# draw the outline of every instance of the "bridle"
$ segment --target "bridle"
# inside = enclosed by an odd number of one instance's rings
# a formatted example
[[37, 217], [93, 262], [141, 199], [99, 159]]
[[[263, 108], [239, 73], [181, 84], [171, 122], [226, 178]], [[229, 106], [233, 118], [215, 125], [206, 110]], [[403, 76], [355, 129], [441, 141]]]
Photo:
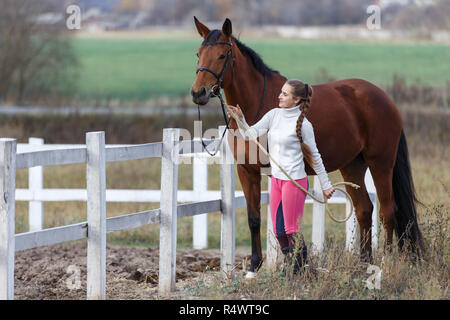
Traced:
[[[221, 138], [219, 142], [219, 146], [221, 144], [225, 134], [228, 129], [229, 131], [229, 120], [227, 119], [222, 95], [220, 91], [221, 85], [224, 75], [229, 63], [230, 59], [232, 56], [232, 50], [233, 46], [232, 42], [224, 41], [218, 41], [210, 45], [217, 45], [222, 44], [229, 45], [230, 48], [227, 54], [225, 62], [222, 70], [219, 75], [212, 70], [206, 67], [200, 67], [196, 69], [196, 74], [201, 71], [206, 71], [212, 74], [217, 80], [216, 85], [212, 86], [208, 94], [219, 98], [221, 105], [222, 110], [226, 125], [226, 129], [224, 130]], [[203, 140], [202, 135], [200, 135], [200, 139], [205, 150], [211, 156], [215, 156], [220, 148], [217, 147], [215, 152], [211, 153], [207, 148], [207, 147]], [[200, 122], [200, 108], [197, 103], [198, 111], [198, 119]], [[213, 91], [218, 90], [218, 95]]]
[[224, 41], [218, 41], [211, 44], [209, 45], [216, 45], [223, 44], [231, 46], [227, 54], [223, 69], [219, 75], [217, 73], [210, 69], [206, 67], [200, 67], [196, 69], [196, 74], [201, 71], [206, 71], [210, 73], [217, 79], [217, 84], [210, 90], [213, 90], [216, 86], [220, 89], [221, 84], [226, 70], [228, 66], [230, 59], [232, 56], [232, 52], [233, 46], [232, 42]]
[[[218, 74], [212, 70], [206, 67], [200, 67], [196, 69], [196, 74], [201, 71], [206, 71], [210, 73], [217, 79], [217, 83], [211, 87], [208, 94], [214, 97], [218, 97], [220, 101], [224, 119], [225, 119], [226, 127], [219, 142], [218, 146], [221, 144], [227, 130], [229, 130], [229, 119], [227, 119], [223, 98], [220, 90], [224, 75], [229, 64], [231, 57], [233, 60], [233, 64], [234, 66], [233, 47], [232, 42], [224, 41], [217, 41], [213, 43], [209, 43], [208, 45], [219, 45], [221, 44], [228, 45], [230, 48], [227, 54], [225, 62], [222, 71]], [[261, 102], [253, 123], [255, 123], [263, 106], [264, 102], [264, 98], [266, 90], [266, 76], [264, 73], [264, 85]], [[204, 142], [200, 134], [200, 139], [203, 146], [207, 153], [211, 156], [215, 156], [220, 148], [217, 147], [215, 152], [211, 153], [207, 148], [207, 146]], [[200, 116], [200, 109], [199, 104], [197, 104], [198, 110], [198, 120], [201, 121]], [[215, 91], [216, 89], [218, 93], [216, 95]], [[234, 67], [232, 70], [234, 75]]]

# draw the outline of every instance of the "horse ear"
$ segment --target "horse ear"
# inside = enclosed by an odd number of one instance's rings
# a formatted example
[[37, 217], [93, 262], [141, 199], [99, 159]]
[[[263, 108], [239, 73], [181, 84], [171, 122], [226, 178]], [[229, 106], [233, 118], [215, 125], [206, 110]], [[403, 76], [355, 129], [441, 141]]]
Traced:
[[227, 37], [231, 37], [232, 31], [232, 24], [230, 19], [226, 18], [226, 19], [222, 27], [222, 33]]
[[200, 35], [204, 38], [210, 33], [210, 29], [203, 24], [194, 16], [194, 21], [197, 29]]

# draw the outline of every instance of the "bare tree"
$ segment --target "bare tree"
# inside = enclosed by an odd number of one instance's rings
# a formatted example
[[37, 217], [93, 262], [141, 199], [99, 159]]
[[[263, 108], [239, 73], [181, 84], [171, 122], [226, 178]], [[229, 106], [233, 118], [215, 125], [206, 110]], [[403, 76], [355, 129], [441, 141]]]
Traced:
[[[22, 104], [39, 100], [44, 100], [67, 94], [63, 89], [70, 88], [70, 79], [75, 73], [72, 67], [76, 65], [76, 59], [68, 39], [68, 31], [65, 25], [65, 6], [58, 0], [0, 0], [0, 100], [7, 101], [18, 104]], [[72, 70], [72, 75], [69, 75], [69, 70]], [[72, 86], [76, 83], [72, 81]]]

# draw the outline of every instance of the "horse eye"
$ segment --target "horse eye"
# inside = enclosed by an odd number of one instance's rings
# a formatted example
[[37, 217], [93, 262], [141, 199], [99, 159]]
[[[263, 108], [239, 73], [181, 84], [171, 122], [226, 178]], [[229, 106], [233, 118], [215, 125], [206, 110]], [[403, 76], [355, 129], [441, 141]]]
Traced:
[[220, 55], [219, 59], [224, 59], [225, 57], [225, 55], [221, 54], [223, 55]]
[[196, 56], [199, 57], [199, 55], [200, 54], [196, 53]]

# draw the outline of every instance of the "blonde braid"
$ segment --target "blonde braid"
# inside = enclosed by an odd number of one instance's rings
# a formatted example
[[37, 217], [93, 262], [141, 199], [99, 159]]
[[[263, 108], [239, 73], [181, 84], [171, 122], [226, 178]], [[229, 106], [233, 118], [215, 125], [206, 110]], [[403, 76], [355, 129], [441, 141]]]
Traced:
[[311, 99], [313, 91], [311, 87], [298, 80], [289, 80], [287, 83], [293, 87], [295, 97], [301, 97], [300, 106], [301, 114], [297, 120], [296, 127], [296, 131], [298, 138], [299, 138], [304, 159], [313, 169], [316, 165], [315, 163], [312, 152], [308, 145], [304, 143], [301, 131], [304, 118], [305, 118], [306, 114], [310, 107]]

